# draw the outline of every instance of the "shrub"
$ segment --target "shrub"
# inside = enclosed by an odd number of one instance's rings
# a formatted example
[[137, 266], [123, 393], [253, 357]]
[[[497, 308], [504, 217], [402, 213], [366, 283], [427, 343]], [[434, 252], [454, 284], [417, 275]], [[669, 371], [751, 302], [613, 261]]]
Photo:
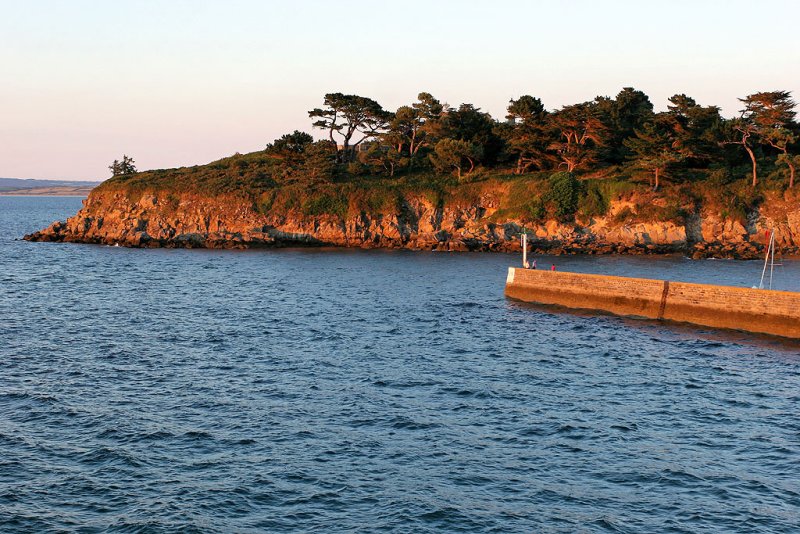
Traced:
[[578, 213], [585, 218], [590, 218], [594, 216], [602, 216], [607, 213], [609, 206], [609, 201], [601, 189], [596, 182], [591, 182], [586, 189], [586, 194], [580, 199]]
[[549, 179], [550, 190], [548, 196], [548, 200], [552, 202], [555, 208], [555, 215], [560, 218], [565, 218], [574, 215], [577, 210], [581, 187], [580, 183], [572, 173], [564, 172], [560, 172], [552, 175]]
[[260, 194], [254, 203], [254, 210], [262, 214], [267, 214], [271, 211], [277, 193], [273, 190]]
[[369, 170], [368, 166], [363, 163], [359, 161], [354, 161], [347, 164], [346, 169], [347, 173], [354, 176], [366, 175]]
[[544, 204], [540, 198], [536, 198], [526, 205], [525, 209], [527, 217], [526, 218], [531, 222], [539, 222], [543, 221], [546, 215], [546, 212]]
[[336, 215], [344, 219], [347, 213], [347, 200], [340, 195], [323, 193], [316, 196], [312, 196], [305, 201], [302, 206], [302, 212], [306, 215], [312, 216], [327, 215]]
[[374, 214], [390, 213], [396, 207], [396, 199], [398, 195], [396, 191], [390, 189], [377, 187], [373, 189], [366, 190], [358, 205], [359, 210], [365, 210], [369, 213]]

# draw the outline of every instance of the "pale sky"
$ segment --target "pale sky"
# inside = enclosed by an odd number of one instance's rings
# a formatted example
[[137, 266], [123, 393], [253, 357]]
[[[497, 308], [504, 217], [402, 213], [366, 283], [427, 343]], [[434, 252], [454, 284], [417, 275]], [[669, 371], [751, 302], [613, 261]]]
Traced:
[[704, 105], [719, 104], [727, 117], [739, 110], [736, 98], [761, 90], [789, 89], [800, 100], [800, 0], [550, 1], [451, 1], [153, 0], [0, 0], [0, 173], [1, 177], [95, 180], [108, 178], [107, 165], [124, 153], [135, 158], [139, 170], [205, 163], [235, 153], [262, 149], [266, 143], [295, 128], [311, 132], [307, 110], [320, 106], [325, 92], [355, 93], [373, 98], [389, 110], [412, 101], [423, 90], [454, 106], [467, 101], [502, 119], [508, 100], [526, 94], [540, 97], [548, 109], [616, 93], [626, 85], [645, 91], [658, 109], [665, 109], [667, 97], [684, 92]]

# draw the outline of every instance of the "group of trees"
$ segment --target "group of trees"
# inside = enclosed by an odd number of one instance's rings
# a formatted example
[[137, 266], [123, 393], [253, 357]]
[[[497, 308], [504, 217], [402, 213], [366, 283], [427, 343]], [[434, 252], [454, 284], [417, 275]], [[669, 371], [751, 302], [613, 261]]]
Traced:
[[[670, 97], [666, 111], [657, 112], [645, 92], [625, 87], [613, 98], [601, 96], [592, 100], [548, 111], [539, 98], [527, 95], [509, 101], [506, 118], [500, 122], [470, 103], [452, 107], [425, 92], [419, 94], [416, 101], [390, 112], [371, 98], [334, 92], [324, 96], [323, 106], [308, 112], [315, 128], [325, 131], [325, 140], [315, 141], [311, 134], [298, 131], [287, 134], [267, 145], [266, 151], [277, 163], [277, 173], [270, 169], [268, 179], [327, 181], [337, 174], [394, 176], [398, 173], [429, 171], [469, 181], [476, 169], [502, 169], [518, 174], [539, 171], [574, 173], [580, 175], [601, 171], [620, 172], [628, 176], [646, 175], [652, 188], [658, 189], [665, 176], [678, 179], [704, 175], [697, 172], [723, 170], [733, 176], [750, 176], [753, 188], [758, 184], [764, 168], [788, 179], [789, 188], [794, 186], [797, 165], [800, 161], [800, 126], [796, 120], [795, 104], [789, 91], [758, 92], [739, 99], [743, 108], [735, 118], [723, 118], [717, 105], [704, 106], [682, 93]], [[109, 166], [113, 176], [135, 175], [134, 160], [126, 155]]]
[[541, 100], [528, 94], [510, 101], [505, 121], [498, 121], [470, 103], [454, 108], [425, 92], [418, 94], [417, 101], [391, 112], [383, 109], [374, 99], [339, 93], [326, 94], [322, 107], [308, 111], [314, 127], [325, 131], [327, 140], [314, 142], [310, 134], [295, 131], [268, 145], [267, 151], [287, 159], [287, 166], [317, 175], [343, 169], [353, 174], [394, 174], [427, 168], [442, 174], [453, 174], [464, 180], [478, 168], [506, 168], [515, 173], [552, 170], [582, 173], [615, 166], [647, 174], [653, 188], [658, 188], [664, 176], [680, 175], [684, 170], [723, 167], [738, 169], [748, 163], [753, 186], [757, 185], [759, 164], [785, 169], [791, 188], [794, 184], [800, 128], [795, 120], [795, 103], [788, 91], [759, 92], [740, 99], [744, 108], [736, 119], [722, 118], [718, 106], [703, 106], [682, 93], [671, 97], [666, 111], [656, 113], [648, 96], [639, 90], [625, 88], [614, 98], [604, 97], [547, 111]]
[[[314, 127], [325, 131], [325, 140], [315, 141], [310, 134], [298, 131], [287, 134], [267, 145], [267, 153], [279, 159], [282, 178], [328, 180], [338, 173], [394, 176], [399, 172], [430, 171], [468, 181], [477, 168], [504, 169], [519, 175], [537, 170], [585, 174], [606, 169], [645, 174], [654, 190], [659, 188], [663, 177], [681, 178], [698, 174], [692, 171], [726, 169], [731, 175], [749, 175], [754, 188], [764, 167], [787, 178], [789, 188], [793, 187], [800, 158], [800, 125], [796, 120], [796, 105], [789, 91], [769, 91], [755, 93], [739, 99], [743, 108], [735, 118], [723, 118], [717, 105], [703, 106], [682, 93], [670, 97], [666, 111], [656, 112], [648, 96], [640, 90], [625, 87], [613, 98], [603, 97], [549, 111], [537, 97], [526, 95], [510, 100], [505, 120], [500, 122], [470, 103], [454, 108], [425, 92], [419, 94], [416, 101], [391, 112], [369, 97], [336, 93], [326, 94], [322, 106], [308, 112]], [[108, 167], [114, 177], [136, 174], [135, 160], [125, 155]]]

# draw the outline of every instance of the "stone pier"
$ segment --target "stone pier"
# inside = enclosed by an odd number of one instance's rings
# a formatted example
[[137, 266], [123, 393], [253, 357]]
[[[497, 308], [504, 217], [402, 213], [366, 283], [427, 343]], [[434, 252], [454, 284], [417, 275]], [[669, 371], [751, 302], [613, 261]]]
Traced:
[[612, 276], [541, 270], [531, 270], [510, 267], [504, 293], [507, 297], [521, 301], [562, 306], [569, 308], [602, 311], [618, 315], [689, 323], [716, 328], [732, 329], [800, 339], [800, 293], [792, 292]]

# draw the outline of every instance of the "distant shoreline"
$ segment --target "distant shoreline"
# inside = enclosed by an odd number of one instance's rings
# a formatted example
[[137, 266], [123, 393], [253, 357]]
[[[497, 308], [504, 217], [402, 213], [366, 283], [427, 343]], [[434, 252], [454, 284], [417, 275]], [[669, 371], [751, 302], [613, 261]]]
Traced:
[[37, 197], [54, 196], [87, 197], [93, 188], [89, 187], [44, 187], [40, 188], [22, 189], [6, 191], [0, 191], [0, 196], [14, 196]]

